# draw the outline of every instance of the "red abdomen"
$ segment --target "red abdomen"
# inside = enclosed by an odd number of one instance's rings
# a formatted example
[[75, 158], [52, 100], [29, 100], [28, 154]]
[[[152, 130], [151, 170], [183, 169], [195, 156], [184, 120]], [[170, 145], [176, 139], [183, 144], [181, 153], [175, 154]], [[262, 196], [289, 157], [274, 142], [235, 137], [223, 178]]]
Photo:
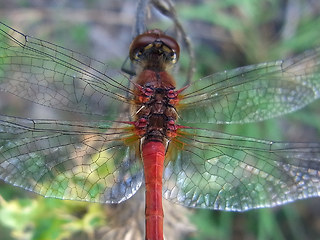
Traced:
[[162, 197], [162, 183], [163, 167], [165, 155], [165, 145], [161, 142], [155, 141], [151, 141], [146, 143], [142, 147], [142, 155], [144, 166], [145, 181], [146, 193], [145, 197], [146, 205], [146, 240], [163, 240], [163, 220]]

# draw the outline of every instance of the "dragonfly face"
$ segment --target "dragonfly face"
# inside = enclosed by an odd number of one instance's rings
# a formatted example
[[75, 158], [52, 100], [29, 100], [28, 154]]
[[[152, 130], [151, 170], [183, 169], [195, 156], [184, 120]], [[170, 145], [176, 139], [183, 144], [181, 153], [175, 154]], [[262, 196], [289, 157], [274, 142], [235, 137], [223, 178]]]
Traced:
[[[150, 30], [145, 33], [138, 36], [134, 40], [131, 44], [129, 52], [130, 59], [135, 62], [139, 62], [137, 63], [143, 65], [154, 63], [161, 63], [162, 67], [166, 69], [165, 65], [171, 65], [176, 63], [179, 57], [180, 49], [178, 44], [172, 37], [165, 35], [161, 30], [156, 29], [154, 30]], [[145, 66], [149, 68], [152, 66]], [[161, 67], [160, 65], [156, 67]]]

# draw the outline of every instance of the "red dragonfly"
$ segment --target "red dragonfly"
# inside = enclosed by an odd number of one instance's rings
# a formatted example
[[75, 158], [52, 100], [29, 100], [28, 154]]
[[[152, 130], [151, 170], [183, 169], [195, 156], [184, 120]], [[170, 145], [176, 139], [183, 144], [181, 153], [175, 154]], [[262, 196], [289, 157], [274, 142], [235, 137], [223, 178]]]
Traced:
[[150, 30], [136, 37], [130, 46], [129, 56], [136, 68], [137, 75], [133, 80], [123, 73], [109, 69], [105, 64], [54, 44], [25, 35], [0, 22], [0, 90], [5, 94], [42, 105], [60, 113], [59, 117], [66, 120], [48, 119], [29, 119], [0, 114], [0, 178], [4, 181], [47, 197], [103, 203], [119, 203], [130, 198], [144, 183], [146, 191], [146, 239], [158, 240], [163, 238], [163, 221], [162, 198], [190, 207], [235, 211], [243, 211], [255, 208], [276, 206], [299, 199], [320, 196], [320, 143], [298, 143], [276, 142], [232, 135], [211, 130], [191, 127], [191, 123], [234, 124], [260, 121], [292, 112], [319, 98], [320, 92], [320, 49], [312, 50], [290, 59], [248, 66], [214, 74], [198, 80], [180, 89], [176, 89], [176, 82], [168, 71], [179, 59], [179, 45], [173, 38], [158, 30]]

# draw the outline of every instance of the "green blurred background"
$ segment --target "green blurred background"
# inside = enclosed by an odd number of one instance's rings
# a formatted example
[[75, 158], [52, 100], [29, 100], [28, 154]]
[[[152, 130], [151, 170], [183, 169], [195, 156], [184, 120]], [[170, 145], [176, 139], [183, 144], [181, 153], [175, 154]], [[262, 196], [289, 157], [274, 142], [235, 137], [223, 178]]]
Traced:
[[[175, 1], [178, 16], [191, 40], [196, 56], [196, 72], [192, 80], [200, 78], [212, 73], [250, 64], [287, 58], [303, 51], [320, 45], [320, 1], [314, 0], [268, 0], [245, 0], [207, 1], [196, 0], [192, 1]], [[127, 56], [128, 47], [132, 38], [132, 26], [135, 16], [136, 1], [97, 1], [82, 0], [66, 1], [50, 1], [0, 0], [0, 20], [23, 32], [74, 50], [108, 63], [118, 70]], [[47, 199], [13, 187], [0, 181], [0, 239], [35, 239], [39, 240], [62, 239], [103, 239], [102, 231], [113, 218], [104, 205]], [[191, 240], [234, 239], [320, 239], [320, 206], [319, 199], [308, 199], [270, 209], [253, 210], [243, 213], [224, 212], [204, 210], [192, 210], [188, 212], [189, 218], [196, 230], [184, 238]], [[254, 124], [223, 126], [215, 126], [220, 130], [239, 135], [276, 140], [320, 142], [319, 106], [318, 101], [297, 112], [277, 119]], [[157, 21], [150, 22], [150, 27], [170, 28], [170, 21], [154, 11]], [[188, 65], [188, 54], [183, 47], [179, 72], [186, 72]]]

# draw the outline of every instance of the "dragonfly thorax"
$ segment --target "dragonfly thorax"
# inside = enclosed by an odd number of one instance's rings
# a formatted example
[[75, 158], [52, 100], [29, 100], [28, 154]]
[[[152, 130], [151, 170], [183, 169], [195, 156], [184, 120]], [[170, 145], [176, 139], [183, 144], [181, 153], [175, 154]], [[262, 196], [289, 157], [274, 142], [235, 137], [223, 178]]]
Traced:
[[[142, 138], [143, 137], [147, 141], [159, 141], [164, 142], [169, 139], [175, 134], [171, 133], [177, 130], [175, 123], [178, 116], [174, 107], [174, 104], [172, 104], [172, 94], [175, 90], [171, 88], [159, 87], [149, 83], [145, 85], [147, 87], [138, 87], [135, 102], [136, 102], [135, 117], [135, 126], [137, 134]], [[161, 82], [161, 79], [158, 80]]]

